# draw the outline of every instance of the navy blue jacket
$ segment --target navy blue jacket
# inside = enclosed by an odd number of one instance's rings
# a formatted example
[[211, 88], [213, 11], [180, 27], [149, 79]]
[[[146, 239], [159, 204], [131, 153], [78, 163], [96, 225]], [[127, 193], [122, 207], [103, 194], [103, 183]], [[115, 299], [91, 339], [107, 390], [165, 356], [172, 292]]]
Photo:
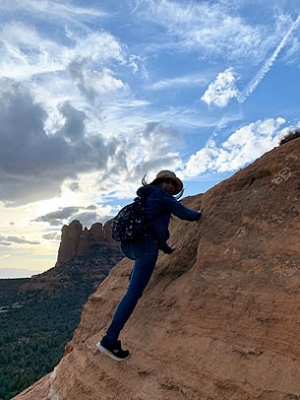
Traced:
[[138, 196], [144, 199], [150, 234], [152, 232], [159, 243], [159, 248], [168, 252], [169, 247], [166, 242], [170, 236], [168, 227], [170, 220], [172, 214], [183, 220], [194, 221], [199, 220], [202, 214], [186, 207], [177, 200], [167, 191], [158, 186], [152, 185], [146, 185], [139, 188], [137, 192]]

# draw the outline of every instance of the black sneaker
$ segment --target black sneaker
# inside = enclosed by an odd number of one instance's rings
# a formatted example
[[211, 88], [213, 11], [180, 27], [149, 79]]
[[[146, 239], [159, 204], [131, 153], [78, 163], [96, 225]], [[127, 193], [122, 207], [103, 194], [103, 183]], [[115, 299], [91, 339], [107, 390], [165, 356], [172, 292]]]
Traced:
[[107, 355], [113, 359], [117, 361], [123, 361], [129, 358], [130, 352], [127, 350], [123, 350], [121, 347], [121, 341], [119, 340], [114, 344], [110, 344], [107, 339], [107, 336], [104, 336], [102, 340], [96, 345], [98, 349], [98, 350]]

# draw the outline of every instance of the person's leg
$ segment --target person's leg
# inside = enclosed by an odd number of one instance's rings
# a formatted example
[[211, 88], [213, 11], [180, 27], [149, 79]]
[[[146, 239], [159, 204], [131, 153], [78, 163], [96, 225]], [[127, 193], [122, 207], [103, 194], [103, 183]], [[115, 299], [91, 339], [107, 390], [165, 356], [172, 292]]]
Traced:
[[137, 303], [149, 281], [156, 263], [158, 255], [158, 247], [156, 243], [151, 241], [150, 243], [147, 243], [147, 250], [145, 254], [136, 260], [134, 266], [129, 284], [126, 292], [119, 304], [116, 310], [111, 323], [106, 333], [108, 341], [112, 343], [117, 341], [119, 336], [120, 332], [131, 315]]

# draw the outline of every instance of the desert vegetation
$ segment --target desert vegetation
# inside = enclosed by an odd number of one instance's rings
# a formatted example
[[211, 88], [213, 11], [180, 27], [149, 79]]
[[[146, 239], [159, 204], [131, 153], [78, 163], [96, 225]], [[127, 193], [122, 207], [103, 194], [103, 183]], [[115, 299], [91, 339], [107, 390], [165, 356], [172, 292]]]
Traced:
[[288, 133], [284, 135], [280, 141], [280, 145], [282, 145], [290, 141], [300, 137], [300, 128], [296, 128], [288, 131]]

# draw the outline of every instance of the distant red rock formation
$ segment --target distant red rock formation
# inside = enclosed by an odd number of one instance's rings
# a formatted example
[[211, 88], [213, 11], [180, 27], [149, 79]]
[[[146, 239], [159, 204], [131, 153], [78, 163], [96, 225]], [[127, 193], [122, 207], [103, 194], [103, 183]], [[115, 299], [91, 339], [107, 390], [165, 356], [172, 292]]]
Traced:
[[64, 225], [62, 229], [61, 241], [58, 252], [58, 256], [56, 265], [60, 265], [61, 263], [69, 261], [76, 257], [90, 255], [97, 244], [105, 243], [114, 248], [119, 245], [111, 238], [111, 221], [108, 221], [106, 224], [98, 223], [93, 224], [90, 229], [84, 228], [79, 220], [74, 220], [68, 225]]

